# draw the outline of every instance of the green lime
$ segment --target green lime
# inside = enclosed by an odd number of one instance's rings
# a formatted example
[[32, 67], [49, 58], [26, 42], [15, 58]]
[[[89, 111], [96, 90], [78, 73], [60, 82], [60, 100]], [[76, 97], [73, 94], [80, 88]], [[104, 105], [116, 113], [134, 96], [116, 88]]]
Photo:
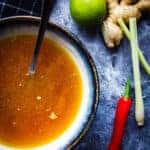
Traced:
[[71, 15], [76, 22], [82, 25], [86, 26], [90, 26], [96, 24], [101, 21], [101, 20], [104, 16], [106, 12], [106, 0], [70, 0], [70, 7]]

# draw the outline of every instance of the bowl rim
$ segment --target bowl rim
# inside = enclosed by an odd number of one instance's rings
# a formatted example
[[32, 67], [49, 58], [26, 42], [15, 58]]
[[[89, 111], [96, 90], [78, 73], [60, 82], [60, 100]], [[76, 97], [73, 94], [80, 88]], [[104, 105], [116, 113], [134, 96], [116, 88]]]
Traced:
[[[89, 64], [91, 68], [92, 74], [94, 81], [94, 97], [90, 115], [89, 115], [86, 123], [83, 128], [72, 142], [72, 143], [69, 144], [71, 145], [67, 145], [67, 149], [71, 149], [78, 144], [83, 137], [87, 132], [88, 131], [96, 113], [97, 108], [99, 101], [99, 95], [100, 91], [99, 78], [97, 70], [94, 62], [90, 54], [85, 47], [83, 43], [79, 40], [77, 36], [73, 35], [73, 33], [72, 33], [66, 28], [56, 24], [49, 21], [48, 24], [49, 27], [52, 27], [56, 29], [61, 32], [61, 33], [66, 35], [68, 37], [75, 43], [80, 47], [88, 61]], [[26, 16], [13, 16], [2, 18], [0, 20], [0, 26], [1, 24], [10, 23], [16, 21], [33, 21], [37, 23], [40, 23], [41, 18], [40, 17], [32, 16], [24, 15]]]

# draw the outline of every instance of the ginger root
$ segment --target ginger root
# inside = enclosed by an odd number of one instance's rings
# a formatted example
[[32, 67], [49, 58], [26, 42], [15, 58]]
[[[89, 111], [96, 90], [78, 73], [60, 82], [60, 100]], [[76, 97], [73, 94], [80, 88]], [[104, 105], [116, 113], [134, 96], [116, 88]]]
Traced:
[[107, 0], [108, 6], [108, 17], [104, 21], [102, 25], [102, 32], [104, 39], [104, 40], [106, 44], [109, 48], [112, 48], [120, 44], [120, 42], [123, 37], [123, 33], [120, 27], [117, 23], [118, 19], [121, 18], [127, 23], [128, 23], [130, 17], [136, 17], [138, 20], [141, 16], [142, 11], [146, 10], [150, 10], [150, 0], [137, 0], [139, 1], [131, 0]]

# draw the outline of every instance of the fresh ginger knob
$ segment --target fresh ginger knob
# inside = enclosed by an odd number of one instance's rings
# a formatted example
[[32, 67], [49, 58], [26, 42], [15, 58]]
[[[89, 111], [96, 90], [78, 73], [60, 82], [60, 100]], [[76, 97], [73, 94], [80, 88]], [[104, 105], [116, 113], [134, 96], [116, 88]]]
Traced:
[[123, 38], [123, 34], [120, 28], [117, 24], [118, 19], [120, 18], [124, 19], [124, 20], [127, 24], [129, 20], [129, 18], [134, 17], [138, 18], [137, 19], [141, 17], [141, 12], [144, 10], [150, 10], [150, 0], [139, 0], [138, 2], [134, 3], [133, 4], [133, 0], [121, 0], [119, 3], [119, 0], [107, 0], [108, 8], [108, 15], [104, 21], [102, 25], [102, 32], [104, 39], [105, 42], [108, 47], [112, 48], [119, 45], [122, 38]]

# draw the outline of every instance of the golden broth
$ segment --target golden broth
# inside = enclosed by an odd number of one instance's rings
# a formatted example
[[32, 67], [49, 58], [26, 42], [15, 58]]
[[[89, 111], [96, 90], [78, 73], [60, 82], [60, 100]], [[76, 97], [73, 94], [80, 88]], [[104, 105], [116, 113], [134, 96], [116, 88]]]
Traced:
[[68, 53], [61, 47], [52, 41], [45, 39], [42, 46], [37, 66], [36, 74], [32, 77], [27, 75], [28, 67], [31, 61], [31, 57], [33, 52], [35, 40], [35, 36], [31, 36], [21, 35], [23, 36], [18, 36], [0, 40], [0, 143], [10, 146], [19, 147], [30, 147], [37, 146], [48, 143], [57, 138], [69, 127], [75, 118], [79, 110], [81, 102], [82, 96], [82, 82], [80, 74], [78, 69], [76, 65]]

